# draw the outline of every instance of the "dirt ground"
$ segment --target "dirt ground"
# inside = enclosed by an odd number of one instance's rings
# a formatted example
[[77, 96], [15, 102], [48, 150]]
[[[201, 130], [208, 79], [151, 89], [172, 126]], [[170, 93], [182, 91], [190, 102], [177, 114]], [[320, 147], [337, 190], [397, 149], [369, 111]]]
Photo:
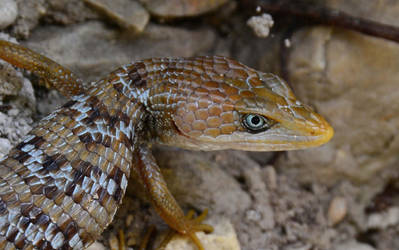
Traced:
[[[205, 249], [326, 250], [399, 250], [399, 184], [398, 180], [399, 124], [399, 45], [395, 42], [356, 32], [342, 27], [321, 25], [311, 21], [304, 22], [293, 16], [272, 15], [274, 24], [266, 38], [258, 37], [247, 23], [251, 16], [259, 16], [268, 10], [250, 8], [247, 1], [221, 0], [215, 1], [176, 0], [172, 1], [130, 0], [107, 1], [95, 0], [0, 0], [0, 38], [17, 42], [49, 57], [73, 71], [88, 83], [100, 79], [119, 66], [139, 59], [164, 56], [187, 57], [198, 55], [221, 55], [230, 57], [261, 71], [275, 73], [284, 77], [293, 88], [298, 99], [311, 106], [331, 122], [336, 134], [330, 143], [318, 148], [290, 152], [260, 153], [233, 151], [195, 152], [159, 146], [154, 149], [154, 153], [173, 194], [185, 210], [193, 209], [199, 212], [208, 207], [209, 213], [207, 221], [217, 229], [213, 235], [202, 235], [205, 241], [213, 242]], [[40, 79], [0, 61], [0, 157], [4, 155], [44, 116], [66, 101], [59, 93], [34, 85]], [[159, 229], [150, 242], [158, 242], [167, 228], [151, 207], [134, 180], [130, 180], [127, 193], [113, 222], [98, 241], [95, 249], [119, 249], [118, 242], [123, 231], [128, 249], [136, 249], [150, 225], [155, 225]], [[342, 11], [355, 17], [395, 26], [399, 24], [399, 2], [392, 0], [325, 0], [303, 2]], [[168, 249], [195, 249], [188, 243], [177, 243]], [[268, 30], [270, 22], [262, 23], [262, 19], [255, 26]]]

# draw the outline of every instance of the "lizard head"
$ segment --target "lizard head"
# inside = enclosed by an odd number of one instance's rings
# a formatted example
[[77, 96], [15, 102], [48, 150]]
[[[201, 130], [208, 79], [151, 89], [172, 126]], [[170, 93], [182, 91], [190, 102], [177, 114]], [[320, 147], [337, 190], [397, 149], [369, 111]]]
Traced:
[[283, 80], [272, 74], [259, 72], [233, 60], [222, 57], [201, 57], [192, 59], [191, 66], [192, 73], [184, 79], [192, 78], [185, 82], [181, 83], [178, 89], [180, 96], [176, 102], [176, 109], [172, 115], [174, 126], [178, 132], [173, 137], [173, 144], [186, 148], [205, 150], [228, 149], [236, 149], [252, 151], [263, 151], [288, 150], [319, 146], [330, 140], [333, 135], [333, 129], [324, 118], [305, 105], [298, 101], [289, 87]]

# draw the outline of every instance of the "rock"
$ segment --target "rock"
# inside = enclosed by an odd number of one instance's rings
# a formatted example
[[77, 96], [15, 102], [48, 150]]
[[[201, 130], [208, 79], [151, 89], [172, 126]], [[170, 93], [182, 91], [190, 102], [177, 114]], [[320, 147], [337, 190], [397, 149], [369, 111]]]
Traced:
[[374, 1], [364, 0], [327, 0], [324, 4], [329, 7], [350, 13], [352, 15], [363, 18], [392, 25], [397, 26], [399, 25], [399, 21], [397, 17], [399, 10], [399, 4], [397, 1], [385, 0]]
[[271, 15], [265, 13], [260, 16], [254, 16], [250, 18], [247, 22], [247, 25], [252, 28], [254, 32], [258, 37], [265, 38], [269, 35], [271, 27], [273, 26], [274, 22]]
[[[23, 79], [22, 74], [18, 72], [15, 68], [8, 63], [0, 59], [0, 99], [1, 99], [5, 96], [9, 96], [9, 95], [13, 96], [17, 95], [20, 90], [21, 90], [23, 83]], [[10, 42], [17, 43], [16, 39], [12, 37], [5, 33], [0, 32], [0, 40], [5, 40]]]
[[112, 21], [118, 24], [123, 28], [136, 32], [142, 32], [146, 26], [149, 20], [149, 13], [143, 8], [141, 4], [135, 1], [125, 0], [117, 0], [112, 2], [105, 0], [84, 0], [89, 4], [103, 13]]
[[[12, 145], [13, 146], [19, 142], [25, 134], [31, 130], [31, 125], [33, 122], [32, 116], [35, 110], [36, 101], [30, 81], [8, 63], [1, 61], [0, 64], [0, 108], [1, 106], [0, 115], [0, 136], [6, 138], [0, 138], [2, 141], [0, 147], [0, 157], [7, 153]], [[0, 39], [7, 40], [15, 43], [16, 40], [3, 33], [0, 33]], [[5, 98], [8, 96], [12, 96], [12, 98]]]
[[327, 216], [330, 224], [334, 226], [335, 225], [343, 220], [347, 213], [347, 203], [344, 197], [341, 197], [337, 196], [332, 199], [329, 207]]
[[[32, 129], [31, 125], [33, 121], [31, 117], [33, 111], [28, 109], [18, 116], [6, 115], [0, 112], [0, 134], [8, 139], [12, 146], [14, 146]], [[3, 150], [4, 152], [7, 150]]]
[[253, 206], [246, 211], [246, 216], [249, 222], [254, 223], [263, 230], [269, 230], [274, 228], [275, 226], [274, 212], [272, 207], [270, 203], [270, 195], [266, 186], [265, 181], [261, 178], [263, 177], [261, 169], [254, 166], [248, 168], [244, 170], [243, 174], [251, 194], [253, 201]]
[[14, 96], [18, 94], [22, 87], [23, 81], [22, 75], [18, 72], [9, 64], [2, 61], [0, 61], [0, 95], [1, 97], [6, 96]]
[[[206, 234], [202, 232], [196, 234], [200, 241], [203, 245], [204, 249], [211, 250], [218, 250], [222, 249], [231, 250], [239, 250], [241, 249], [234, 229], [230, 222], [226, 220], [222, 220], [215, 224], [210, 224], [214, 227], [214, 231], [210, 234]], [[174, 237], [173, 240], [168, 243], [165, 250], [193, 250], [197, 249], [197, 248], [188, 237]]]
[[[225, 172], [219, 167], [209, 158], [209, 154], [182, 150], [176, 150], [162, 147], [162, 151], [157, 149], [155, 152], [156, 158], [162, 168], [162, 172], [167, 182], [169, 188], [181, 205], [185, 206], [189, 204], [200, 211], [208, 208], [211, 215], [222, 214], [226, 216], [232, 216], [243, 213], [250, 209], [251, 201], [247, 193], [242, 190], [240, 186], [232, 176]], [[190, 162], [190, 168], [187, 167], [187, 162]], [[253, 185], [259, 184], [254, 181]], [[233, 206], [230, 204], [236, 204]]]
[[16, 20], [18, 13], [18, 8], [16, 3], [15, 0], [0, 0], [0, 29], [2, 29], [12, 24]]
[[350, 241], [343, 243], [334, 247], [334, 250], [375, 250], [375, 248], [374, 248], [369, 245], [361, 243], [354, 241]]
[[187, 29], [156, 25], [149, 25], [141, 37], [131, 37], [127, 34], [124, 34], [115, 29], [111, 29], [100, 22], [94, 21], [62, 28], [58, 26], [48, 26], [44, 28], [36, 29], [31, 38], [24, 45], [51, 58], [66, 67], [76, 72], [85, 80], [97, 80], [106, 75], [117, 67], [139, 59], [152, 57], [171, 56], [169, 55], [188, 57], [209, 50], [213, 44], [215, 37], [214, 32], [210, 29], [187, 30]]
[[13, 34], [18, 37], [28, 38], [32, 30], [38, 25], [40, 20], [44, 23], [51, 24], [55, 23], [64, 25], [82, 22], [88, 19], [93, 19], [98, 18], [97, 13], [86, 5], [83, 0], [34, 0], [36, 1], [28, 0], [15, 0], [18, 5], [19, 14], [16, 22], [12, 29]]
[[12, 28], [12, 32], [17, 36], [27, 38], [29, 35], [31, 30], [35, 28], [38, 24], [41, 17], [46, 13], [45, 0], [37, 0], [33, 1], [29, 0], [16, 0], [18, 6], [19, 14], [15, 24]]
[[105, 246], [102, 244], [96, 241], [97, 242], [95, 242], [86, 249], [87, 250], [106, 250]]
[[267, 186], [267, 188], [271, 191], [276, 190], [277, 186], [277, 176], [276, 171], [274, 167], [270, 165], [269, 165], [265, 167], [263, 171], [264, 173], [265, 178], [265, 182]]
[[370, 215], [368, 219], [367, 226], [372, 229], [381, 229], [383, 230], [390, 226], [398, 225], [399, 221], [399, 207], [391, 207], [386, 211], [379, 213], [374, 213]]
[[206, 13], [216, 9], [229, 1], [230, 0], [170, 0], [166, 1], [162, 0], [140, 0], [146, 7], [150, 12], [152, 14], [156, 16], [168, 18], [190, 16], [194, 16]]
[[12, 146], [9, 140], [4, 138], [0, 138], [0, 159], [8, 153]]
[[307, 168], [298, 178], [309, 179], [320, 178], [324, 183], [331, 184], [344, 176], [354, 181], [376, 181], [376, 174], [395, 166], [399, 149], [399, 137], [396, 133], [399, 129], [399, 93], [395, 91], [399, 77], [397, 69], [399, 62], [399, 44], [359, 34], [355, 32], [327, 27], [305, 28], [295, 34], [293, 40], [293, 48], [288, 66], [290, 73], [290, 80], [293, 84], [296, 93], [303, 102], [313, 105], [331, 123], [335, 130], [335, 135], [331, 142], [321, 147], [300, 152], [289, 152], [287, 160], [283, 163], [285, 167], [297, 165]]
[[117, 236], [115, 235], [117, 234], [113, 234], [108, 240], [108, 244], [109, 244], [111, 250], [120, 250], [119, 247], [119, 240]]
[[[6, 62], [0, 59], [0, 99], [3, 99], [3, 97], [8, 96], [16, 96], [21, 90], [23, 86], [24, 79], [21, 73], [16, 70], [13, 66]], [[16, 39], [11, 37], [5, 33], [0, 33], [0, 39], [15, 43], [17, 43]]]
[[65, 25], [79, 23], [86, 21], [87, 20], [96, 19], [100, 18], [96, 11], [92, 10], [84, 1], [80, 0], [46, 0], [46, 14], [45, 12], [46, 19], [50, 24], [55, 23], [59, 23]]
[[[324, 210], [328, 205], [328, 200], [325, 201], [321, 198], [331, 195], [324, 189], [316, 194], [308, 191], [306, 187], [300, 186], [294, 176], [282, 176], [272, 172], [272, 177], [268, 176], [270, 171], [262, 167], [249, 157], [246, 152], [234, 151], [210, 152], [210, 155], [214, 154], [213, 161], [220, 168], [229, 175], [234, 177], [245, 191], [250, 194], [251, 200], [248, 207], [243, 211], [237, 209], [235, 214], [226, 213], [226, 216], [232, 221], [243, 248], [248, 249], [281, 249], [289, 242], [297, 242], [301, 246], [306, 246], [310, 244], [313, 248], [322, 249], [329, 249], [331, 242], [335, 235], [335, 231], [328, 228], [327, 221], [324, 214]], [[210, 211], [211, 216], [220, 214], [224, 215], [223, 210], [218, 211], [217, 206]], [[202, 156], [202, 161], [206, 162], [207, 156]], [[231, 208], [227, 211], [232, 211]]]

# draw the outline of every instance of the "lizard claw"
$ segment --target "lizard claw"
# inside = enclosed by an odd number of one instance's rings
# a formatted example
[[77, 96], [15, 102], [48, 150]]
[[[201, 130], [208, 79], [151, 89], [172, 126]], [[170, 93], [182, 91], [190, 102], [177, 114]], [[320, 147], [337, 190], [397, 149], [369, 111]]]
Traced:
[[208, 209], [205, 209], [198, 217], [194, 218], [193, 219], [195, 212], [194, 210], [190, 210], [185, 217], [186, 221], [188, 225], [186, 232], [182, 233], [176, 231], [172, 229], [169, 230], [169, 231], [161, 243], [158, 249], [160, 250], [165, 249], [166, 245], [172, 240], [174, 236], [178, 234], [188, 236], [196, 246], [197, 246], [198, 250], [204, 250], [204, 248], [202, 244], [196, 235], [196, 232], [201, 232], [210, 233], [214, 230], [212, 226], [207, 224], [203, 224], [202, 222], [206, 217], [208, 213]]

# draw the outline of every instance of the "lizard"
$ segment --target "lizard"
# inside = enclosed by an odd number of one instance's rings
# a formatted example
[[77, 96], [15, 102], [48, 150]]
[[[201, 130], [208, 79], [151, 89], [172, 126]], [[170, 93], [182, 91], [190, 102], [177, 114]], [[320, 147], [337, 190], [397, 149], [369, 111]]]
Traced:
[[85, 86], [79, 78], [69, 70], [48, 58], [20, 45], [0, 40], [0, 58], [16, 66], [30, 71], [45, 79], [45, 85], [57, 90], [70, 100], [39, 121], [23, 140], [0, 161], [0, 249], [81, 249], [89, 246], [111, 222], [123, 198], [129, 179], [134, 179], [144, 188], [155, 210], [170, 227], [179, 233], [190, 237], [200, 249], [204, 249], [194, 233], [211, 227], [186, 216], [170, 192], [151, 151], [152, 144], [168, 145], [193, 150], [216, 150], [231, 149], [253, 151], [274, 151], [299, 149], [319, 146], [329, 141], [333, 135], [333, 129], [323, 117], [297, 99], [288, 85], [276, 75], [258, 71], [232, 59], [221, 56], [200, 56], [188, 58], [153, 58], [141, 60], [119, 67], [94, 84]]

